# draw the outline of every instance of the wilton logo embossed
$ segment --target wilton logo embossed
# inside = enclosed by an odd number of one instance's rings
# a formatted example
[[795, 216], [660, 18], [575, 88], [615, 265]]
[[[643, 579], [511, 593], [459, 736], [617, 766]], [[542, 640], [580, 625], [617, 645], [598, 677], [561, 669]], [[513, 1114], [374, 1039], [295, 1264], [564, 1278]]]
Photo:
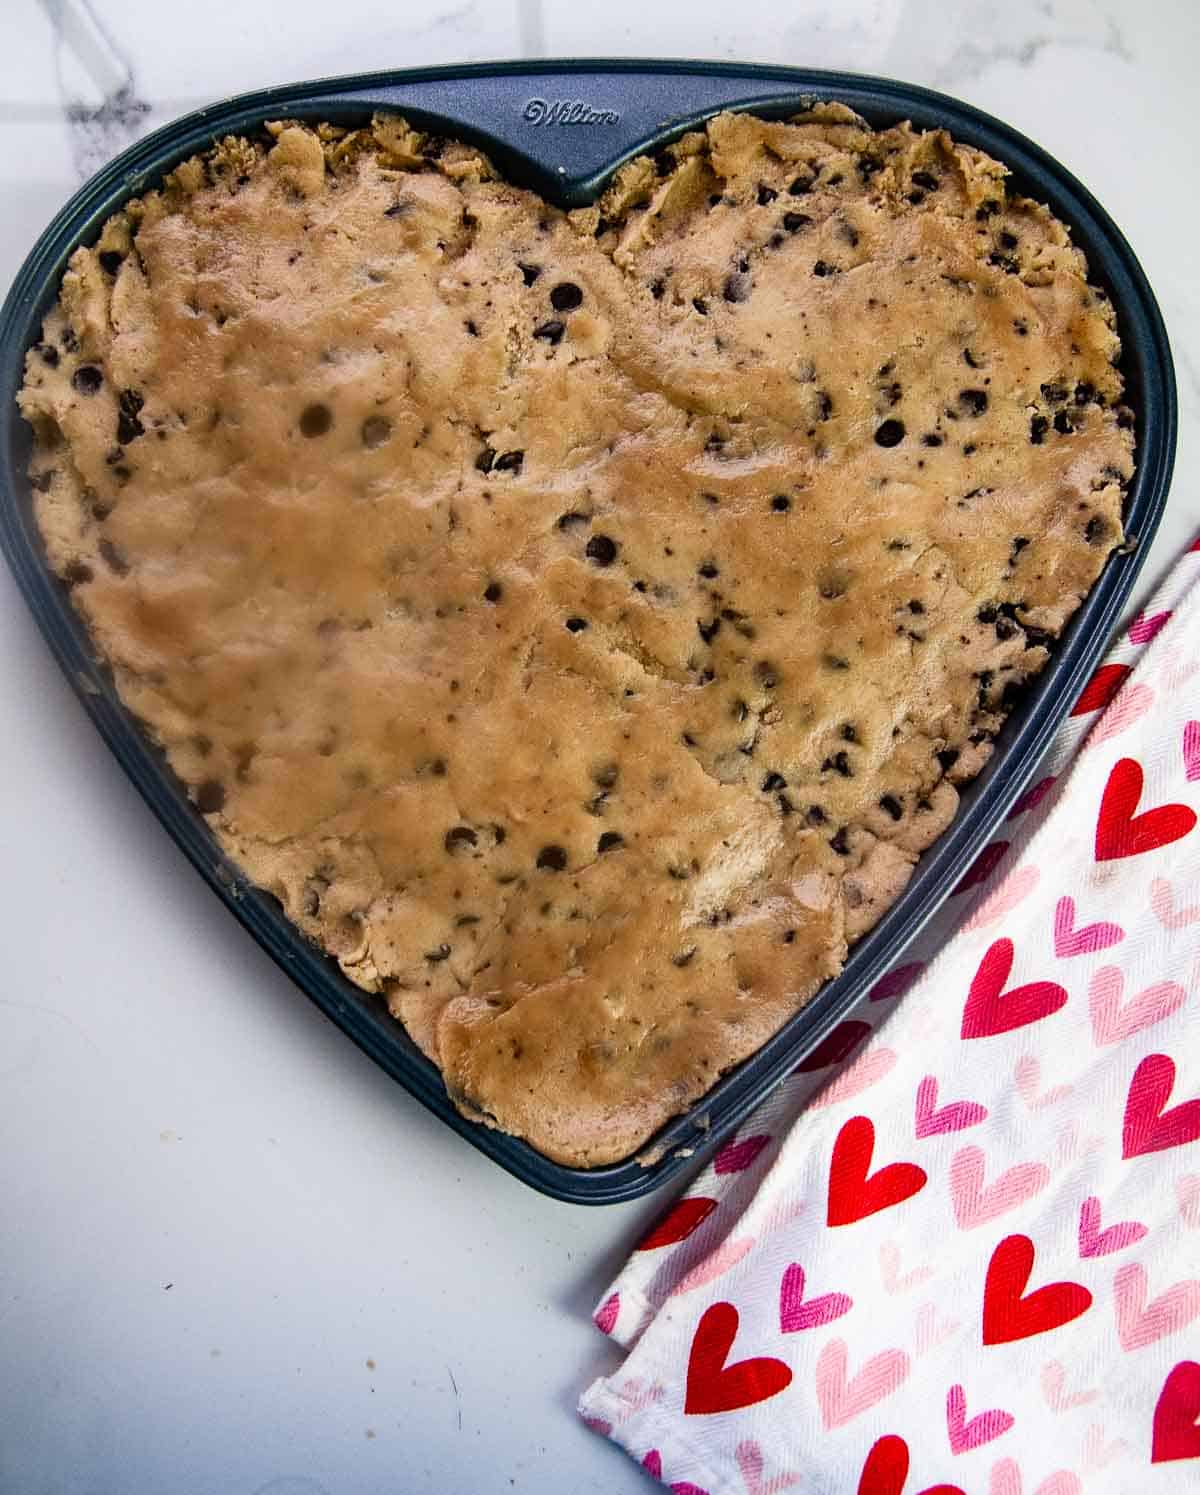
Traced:
[[548, 100], [534, 96], [526, 101], [521, 111], [523, 119], [531, 124], [544, 126], [613, 125], [619, 123], [620, 115], [618, 111], [610, 109], [596, 109], [581, 100], [562, 99]]

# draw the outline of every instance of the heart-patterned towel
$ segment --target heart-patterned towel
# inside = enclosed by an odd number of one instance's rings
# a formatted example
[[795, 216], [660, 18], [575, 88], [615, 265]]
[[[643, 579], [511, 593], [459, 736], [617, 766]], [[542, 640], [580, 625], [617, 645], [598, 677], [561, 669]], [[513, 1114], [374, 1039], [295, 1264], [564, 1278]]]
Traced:
[[790, 1488], [821, 1495], [1071, 1495], [1138, 1490], [1173, 1495], [1200, 1490], [1200, 584], [1200, 539], [1092, 677], [1040, 772], [922, 940], [721, 1150], [640, 1246], [596, 1311], [597, 1325], [630, 1351], [620, 1371], [585, 1392], [579, 1412], [678, 1495], [764, 1495]]

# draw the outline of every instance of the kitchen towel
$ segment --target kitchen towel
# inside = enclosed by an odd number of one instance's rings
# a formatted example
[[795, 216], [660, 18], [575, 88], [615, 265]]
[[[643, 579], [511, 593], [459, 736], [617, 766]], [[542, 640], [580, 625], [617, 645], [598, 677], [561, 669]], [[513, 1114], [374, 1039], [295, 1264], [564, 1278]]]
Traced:
[[629, 1351], [620, 1369], [587, 1389], [578, 1410], [591, 1427], [616, 1441], [677, 1495], [770, 1495], [790, 1487], [814, 1495], [1125, 1495], [1133, 1489], [1176, 1495], [1200, 1489], [1200, 583], [1199, 539], [1094, 673], [1038, 774], [920, 942], [722, 1148], [640, 1246], [595, 1311], [596, 1324]]

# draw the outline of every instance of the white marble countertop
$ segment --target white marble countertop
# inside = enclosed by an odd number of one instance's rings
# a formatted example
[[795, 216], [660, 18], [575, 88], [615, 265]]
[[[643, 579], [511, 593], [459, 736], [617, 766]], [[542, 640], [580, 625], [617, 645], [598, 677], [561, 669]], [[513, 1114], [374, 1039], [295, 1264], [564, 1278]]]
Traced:
[[[500, 1495], [509, 1490], [601, 1495], [648, 1490], [645, 1475], [575, 1420], [576, 1392], [616, 1358], [588, 1321], [590, 1307], [656, 1204], [586, 1210], [549, 1202], [514, 1182], [434, 1121], [333, 1029], [208, 895], [132, 790], [66, 689], [6, 570], [0, 566], [0, 790], [4, 811], [3, 973], [0, 987], [0, 1490], [68, 1495], [156, 1492], [225, 1495]], [[295, 79], [390, 66], [517, 56], [676, 55], [836, 67], [897, 76], [946, 90], [1001, 116], [1045, 145], [1091, 187], [1125, 230], [1157, 290], [1176, 350], [1182, 421], [1175, 493], [1142, 583], [1144, 591], [1200, 520], [1200, 206], [1196, 194], [1194, 79], [1200, 69], [1200, 10], [1193, 0], [961, 0], [952, 8], [919, 0], [658, 0], [412, 1], [394, 6], [217, 0], [186, 8], [166, 0], [6, 0], [0, 20], [0, 288], [78, 182], [142, 131], [222, 94]]]

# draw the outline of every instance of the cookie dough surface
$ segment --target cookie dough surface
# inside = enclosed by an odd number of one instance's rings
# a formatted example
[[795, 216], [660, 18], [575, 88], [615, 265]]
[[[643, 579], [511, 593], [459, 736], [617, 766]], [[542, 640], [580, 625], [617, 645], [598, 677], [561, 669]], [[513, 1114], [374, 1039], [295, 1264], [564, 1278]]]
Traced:
[[148, 727], [227, 851], [362, 988], [383, 995], [467, 1111], [569, 1164], [596, 1165], [625, 1157], [799, 1010], [904, 887], [918, 853], [943, 830], [1009, 708], [1121, 538], [1122, 493], [1132, 472], [1132, 418], [1122, 407], [1115, 320], [1060, 222], [1007, 190], [1002, 166], [940, 133], [872, 132], [846, 110], [825, 105], [789, 124], [723, 114], [660, 155], [630, 163], [595, 208], [567, 216], [501, 180], [475, 151], [382, 117], [360, 132], [275, 124], [261, 140], [228, 139], [109, 221], [97, 246], [76, 251], [19, 398], [37, 436], [32, 472], [45, 544], [133, 710]]

